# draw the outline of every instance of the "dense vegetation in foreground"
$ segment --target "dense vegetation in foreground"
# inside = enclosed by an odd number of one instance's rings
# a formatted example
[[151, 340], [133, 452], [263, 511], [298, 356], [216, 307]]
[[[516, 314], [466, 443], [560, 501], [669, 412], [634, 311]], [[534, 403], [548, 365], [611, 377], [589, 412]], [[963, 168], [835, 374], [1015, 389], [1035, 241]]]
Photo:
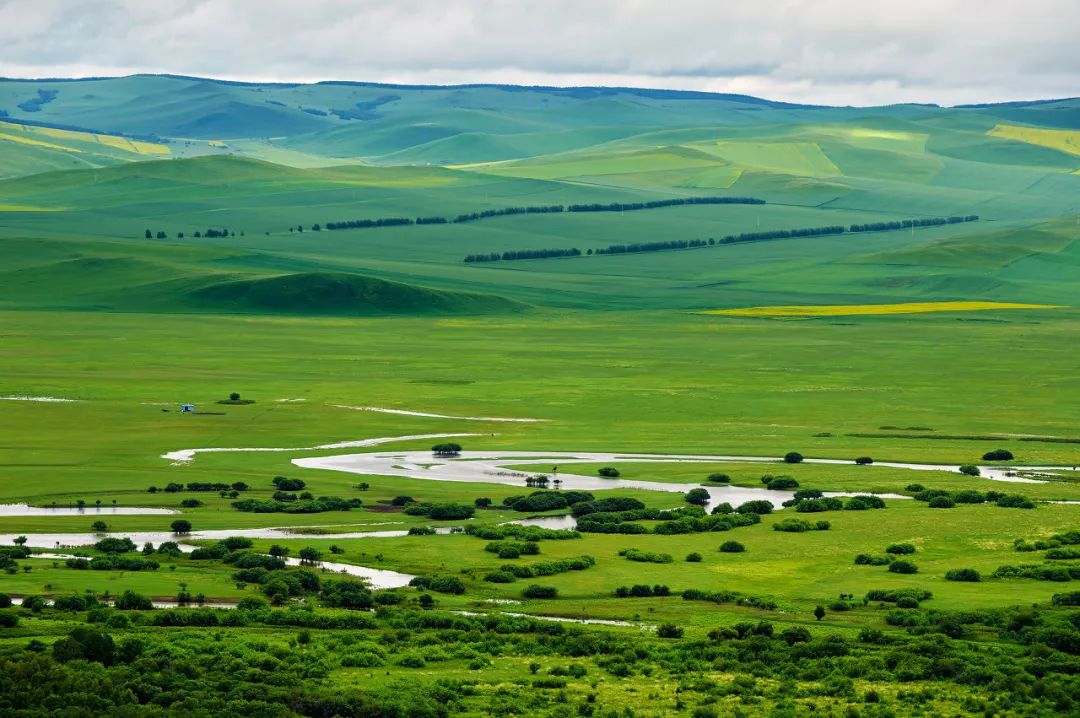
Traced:
[[[69, 611], [51, 608], [3, 610], [4, 640], [0, 652], [0, 711], [14, 718], [37, 716], [407, 716], [416, 718], [455, 715], [633, 716], [808, 715], [880, 716], [979, 713], [986, 715], [1061, 715], [1076, 711], [1080, 685], [1080, 611], [1044, 606], [999, 611], [907, 612], [919, 621], [904, 634], [865, 629], [854, 636], [789, 621], [745, 620], [700, 635], [665, 623], [654, 636], [639, 629], [601, 630], [496, 614], [468, 616], [421, 608], [427, 593], [369, 613], [269, 607], [253, 599], [234, 610], [190, 609], [127, 611], [103, 607]], [[1080, 594], [1063, 595], [1062, 603], [1078, 603]]]

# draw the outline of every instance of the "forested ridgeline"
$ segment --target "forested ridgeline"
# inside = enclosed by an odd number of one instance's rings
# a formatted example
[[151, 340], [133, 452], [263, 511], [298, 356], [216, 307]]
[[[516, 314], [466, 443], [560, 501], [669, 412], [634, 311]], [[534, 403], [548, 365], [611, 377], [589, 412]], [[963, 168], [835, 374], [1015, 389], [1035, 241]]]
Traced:
[[979, 215], [966, 215], [941, 218], [924, 218], [862, 224], [823, 226], [819, 227], [761, 231], [729, 235], [719, 238], [684, 240], [673, 240], [639, 243], [610, 245], [606, 247], [582, 251], [576, 248], [566, 249], [529, 249], [466, 255], [464, 262], [471, 263], [564, 257], [637, 253], [700, 248], [722, 245], [795, 238], [890, 231], [939, 226], [977, 221]]
[[710, 205], [733, 204], [759, 205], [765, 204], [765, 200], [751, 197], [714, 197], [704, 196], [666, 199], [642, 202], [620, 203], [622, 202], [582, 204], [525, 206], [494, 209], [459, 214], [454, 216], [432, 216], [412, 218], [396, 217], [329, 222], [324, 225], [313, 225], [312, 229], [317, 231], [323, 228], [330, 230], [368, 228], [391, 226], [437, 224], [458, 224], [498, 217], [533, 214], [592, 212], [623, 212], [689, 205]]

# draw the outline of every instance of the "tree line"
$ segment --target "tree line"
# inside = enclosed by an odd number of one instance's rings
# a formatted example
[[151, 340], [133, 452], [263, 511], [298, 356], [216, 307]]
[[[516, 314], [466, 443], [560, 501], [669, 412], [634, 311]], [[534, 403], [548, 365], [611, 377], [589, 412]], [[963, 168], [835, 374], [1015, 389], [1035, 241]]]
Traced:
[[565, 249], [555, 248], [547, 249], [523, 250], [511, 250], [500, 253], [466, 255], [465, 263], [476, 263], [498, 261], [509, 261], [529, 259], [538, 259], [562, 257], [576, 257], [582, 255], [581, 249], [575, 248]]
[[[740, 204], [760, 205], [767, 203], [763, 199], [748, 197], [717, 197], [701, 196], [627, 203], [623, 202], [559, 205], [545, 205], [506, 207], [458, 214], [452, 217], [434, 216], [412, 218], [404, 217], [392, 217], [372, 219], [364, 219], [329, 222], [321, 227], [330, 230], [384, 227], [389, 226], [443, 224], [451, 223], [458, 224], [498, 217], [531, 214], [543, 214], [573, 212], [621, 212], [689, 205]], [[314, 225], [313, 229], [318, 230], [320, 225]]]
[[[838, 225], [804, 228], [759, 231], [728, 235], [721, 238], [661, 241], [627, 244], [617, 244], [595, 249], [587, 249], [584, 256], [651, 252], [711, 247], [710, 246], [806, 237], [840, 235], [847, 233], [890, 231], [915, 227], [937, 226], [977, 221], [978, 214], [943, 218], [926, 218], [864, 224]], [[469, 263], [576, 256], [583, 256], [579, 249], [556, 249], [510, 250], [501, 253], [471, 254], [465, 257], [464, 262]]]
[[618, 202], [603, 204], [598, 203], [570, 205], [566, 210], [572, 212], [617, 212], [659, 208], [675, 206], [706, 204], [739, 204], [760, 205], [767, 204], [764, 199], [749, 197], [687, 197], [643, 202], [623, 203]]
[[897, 221], [860, 224], [852, 224], [848, 229], [851, 233], [864, 232], [887, 231], [920, 227], [927, 227], [978, 221], [979, 215], [966, 215], [964, 216], [952, 216], [944, 218], [930, 218], [912, 219]]
[[[204, 231], [194, 231], [193, 238], [224, 238], [236, 236], [236, 231], [225, 228], [209, 228]], [[144, 232], [144, 239], [167, 239], [168, 235], [165, 231], [159, 230], [155, 232], [148, 228]], [[182, 231], [176, 233], [176, 239], [184, 239], [186, 234]], [[241, 230], [239, 236], [245, 236], [245, 232]]]

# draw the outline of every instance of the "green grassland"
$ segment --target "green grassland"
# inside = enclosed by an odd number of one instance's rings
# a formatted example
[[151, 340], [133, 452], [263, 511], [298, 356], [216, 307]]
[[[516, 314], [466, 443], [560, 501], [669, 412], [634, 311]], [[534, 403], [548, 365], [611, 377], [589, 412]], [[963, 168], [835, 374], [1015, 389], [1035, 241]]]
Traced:
[[[693, 484], [721, 471], [738, 487], [760, 487], [762, 474], [784, 474], [824, 491], [902, 493], [911, 482], [948, 490], [1004, 490], [1038, 500], [1080, 500], [1080, 364], [1073, 346], [1080, 329], [1080, 160], [1066, 141], [1080, 125], [1077, 100], [1002, 106], [839, 108], [796, 106], [739, 96], [603, 88], [405, 87], [356, 84], [262, 85], [162, 76], [0, 84], [0, 346], [0, 503], [89, 507], [82, 516], [0, 516], [0, 534], [87, 533], [99, 517], [114, 531], [165, 531], [180, 516], [200, 531], [295, 526], [307, 533], [256, 541], [254, 549], [319, 547], [327, 560], [464, 581], [462, 595], [438, 594], [434, 612], [421, 612], [415, 587], [362, 631], [313, 630], [313, 644], [287, 645], [301, 621], [277, 631], [264, 621], [214, 629], [232, 649], [270, 641], [284, 663], [309, 657], [311, 684], [391, 698], [374, 680], [408, 681], [422, 699], [453, 684], [456, 703], [385, 715], [571, 715], [590, 715], [588, 693], [606, 709], [656, 715], [885, 715], [983, 713], [1016, 716], [972, 671], [986, 662], [1025, 679], [994, 683], [995, 694], [1032, 699], [1031, 715], [1076, 710], [1068, 689], [1045, 688], [1076, 664], [1067, 646], [1009, 626], [1015, 613], [1036, 603], [1039, 621], [1068, 623], [1069, 610], [1048, 604], [1077, 583], [989, 577], [999, 565], [1042, 562], [1012, 544], [1077, 529], [1077, 505], [1041, 503], [1034, 510], [965, 505], [942, 511], [915, 500], [890, 499], [883, 511], [828, 511], [829, 531], [774, 532], [787, 510], [729, 532], [659, 535], [585, 534], [579, 539], [541, 542], [541, 554], [515, 563], [590, 555], [597, 565], [535, 580], [558, 589], [557, 599], [525, 599], [526, 580], [497, 585], [482, 578], [505, 563], [469, 534], [341, 539], [342, 533], [456, 525], [398, 511], [388, 501], [402, 494], [427, 503], [495, 502], [468, 524], [498, 524], [525, 516], [500, 505], [527, 488], [298, 469], [293, 458], [354, 452], [428, 449], [433, 439], [406, 440], [367, 449], [312, 447], [365, 439], [459, 432], [465, 449], [746, 455], [966, 464], [999, 447], [1014, 452], [1013, 465], [1061, 467], [1045, 484], [1003, 484], [960, 474], [857, 465], [619, 462], [623, 478]], [[0, 574], [0, 593], [61, 595], [86, 590], [168, 598], [181, 587], [226, 602], [261, 595], [261, 586], [236, 581], [230, 564], [166, 557], [157, 571], [76, 571], [50, 559], [24, 559], [31, 570]], [[275, 475], [303, 478], [312, 494], [362, 499], [360, 509], [307, 514], [239, 512], [215, 492], [149, 493], [171, 482], [246, 482], [245, 497], [269, 499]], [[767, 667], [811, 658], [709, 633], [748, 620], [811, 629], [815, 650], [834, 634], [860, 647], [848, 660], [779, 677]], [[447, 216], [512, 207], [643, 202], [703, 196], [761, 198], [766, 204], [693, 204], [631, 211], [518, 214], [468, 222], [328, 230], [328, 221]], [[888, 231], [835, 234], [636, 253], [594, 254], [610, 245], [716, 238], [751, 232], [939, 218], [978, 214], [978, 221]], [[790, 318], [701, 314], [745, 307], [893, 304], [910, 302], [1008, 302], [1048, 307]], [[447, 614], [446, 610], [615, 619], [635, 625], [573, 628], [566, 636]], [[0, 630], [0, 651], [21, 651], [32, 637], [51, 643], [75, 627], [70, 614], [21, 610], [19, 627]], [[616, 587], [640, 583], [757, 595], [776, 609], [665, 597], [615, 598]], [[912, 631], [885, 621], [893, 607], [861, 599], [869, 590], [932, 590]], [[137, 617], [110, 627], [117, 636], [197, 645], [210, 631], [158, 626]], [[853, 562], [899, 541], [915, 544], [918, 574], [905, 575]], [[960, 656], [949, 675], [903, 671], [938, 637]], [[567, 661], [588, 667], [549, 699], [520, 695], [535, 680]], [[465, 264], [465, 255], [574, 247], [583, 256]], [[530, 424], [364, 412], [354, 407], [379, 407], [447, 415], [542, 419]], [[683, 505], [678, 493], [611, 489], [656, 509]], [[626, 546], [673, 555], [672, 564], [640, 564], [617, 555]], [[350, 667], [340, 659], [370, 639], [387, 658]], [[207, 453], [174, 465], [165, 452], [208, 447], [287, 450]], [[112, 505], [174, 508], [177, 515], [109, 516]], [[858, 682], [849, 693], [823, 694], [819, 683], [844, 672]], [[948, 640], [933, 626], [966, 614], [979, 619]], [[649, 631], [671, 621], [687, 631], [681, 640], [656, 638]], [[956, 568], [978, 569], [978, 584], [944, 580]], [[811, 612], [853, 593], [851, 610]], [[593, 475], [600, 465], [563, 463], [559, 471]], [[319, 607], [282, 613], [328, 616], [355, 614]], [[717, 551], [729, 538], [746, 544], [745, 554]], [[399, 665], [399, 657], [427, 654], [423, 668]], [[467, 628], [420, 625], [434, 614]], [[866, 642], [864, 628], [886, 632], [885, 643]], [[873, 689], [889, 704], [875, 707], [860, 698]], [[758, 688], [723, 692], [749, 675]], [[218, 404], [235, 390], [252, 404]], [[9, 400], [19, 396], [63, 398], [67, 403]], [[374, 715], [336, 706], [325, 715]], [[236, 703], [216, 711], [258, 714]]]

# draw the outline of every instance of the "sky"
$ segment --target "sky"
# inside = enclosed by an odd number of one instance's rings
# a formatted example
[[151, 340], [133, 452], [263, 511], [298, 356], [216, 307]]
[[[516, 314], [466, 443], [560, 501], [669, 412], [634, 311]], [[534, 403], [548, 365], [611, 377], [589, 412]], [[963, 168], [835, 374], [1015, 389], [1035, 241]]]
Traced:
[[159, 72], [238, 80], [299, 82], [337, 80], [431, 84], [492, 83], [569, 86], [592, 85], [686, 89], [749, 94], [776, 100], [841, 105], [871, 105], [910, 102], [953, 104], [1080, 96], [1080, 0], [751, 0], [121, 0], [0, 0], [0, 77], [84, 77]]

